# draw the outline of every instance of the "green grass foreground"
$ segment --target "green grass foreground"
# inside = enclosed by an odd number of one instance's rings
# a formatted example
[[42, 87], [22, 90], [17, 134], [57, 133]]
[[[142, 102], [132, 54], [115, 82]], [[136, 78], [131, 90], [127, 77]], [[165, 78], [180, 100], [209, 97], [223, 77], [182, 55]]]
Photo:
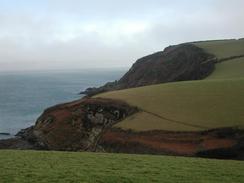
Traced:
[[36, 183], [34, 182], [42, 183], [46, 182], [50, 183], [55, 182], [63, 183], [90, 182], [112, 183], [123, 182], [136, 182], [140, 183], [145, 182], [164, 182], [169, 183], [184, 182], [189, 183], [193, 182], [204, 183], [220, 182], [225, 183], [239, 183], [244, 182], [244, 162], [240, 161], [220, 160], [214, 160], [195, 158], [191, 158], [164, 156], [137, 155], [117, 154], [93, 153], [83, 153], [40, 151], [18, 151], [4, 150], [0, 152], [0, 183], [20, 183], [25, 182]]

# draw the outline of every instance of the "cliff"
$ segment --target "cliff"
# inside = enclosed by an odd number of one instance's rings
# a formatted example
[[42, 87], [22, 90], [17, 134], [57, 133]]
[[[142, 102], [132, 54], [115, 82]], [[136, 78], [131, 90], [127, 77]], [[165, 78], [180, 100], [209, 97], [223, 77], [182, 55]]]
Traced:
[[89, 88], [85, 91], [80, 93], [90, 96], [100, 93], [113, 90], [123, 89], [136, 87], [149, 85], [162, 83], [179, 81], [196, 80], [202, 79], [206, 77], [213, 72], [216, 60], [214, 56], [207, 53], [202, 49], [192, 44], [183, 44], [179, 45], [173, 46], [168, 47], [163, 51], [152, 54], [139, 59], [135, 62], [129, 71], [118, 81], [108, 83], [101, 87], [97, 88]]
[[8, 148], [8, 142], [9, 144], [9, 148], [32, 149], [58, 150], [75, 151], [83, 150], [94, 151], [98, 148], [97, 143], [102, 133], [108, 128], [112, 127], [116, 123], [122, 120], [128, 116], [139, 110], [137, 108], [130, 106], [123, 102], [115, 100], [103, 99], [86, 99], [88, 98], [76, 101], [59, 105], [46, 109], [42, 115], [37, 120], [35, 125], [19, 132], [16, 139], [6, 140], [0, 141], [0, 148]]

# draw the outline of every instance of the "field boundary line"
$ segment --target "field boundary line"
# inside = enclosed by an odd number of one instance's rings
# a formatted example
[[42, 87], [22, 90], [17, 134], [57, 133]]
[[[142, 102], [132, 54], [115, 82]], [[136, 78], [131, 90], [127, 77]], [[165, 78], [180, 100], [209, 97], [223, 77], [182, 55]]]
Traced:
[[160, 115], [156, 114], [152, 112], [141, 109], [141, 111], [149, 114], [161, 119], [169, 121], [175, 123], [187, 126], [195, 127], [196, 128], [205, 129], [205, 130], [209, 129], [208, 127], [200, 125], [196, 125], [185, 122], [180, 121], [172, 119], [167, 118]]

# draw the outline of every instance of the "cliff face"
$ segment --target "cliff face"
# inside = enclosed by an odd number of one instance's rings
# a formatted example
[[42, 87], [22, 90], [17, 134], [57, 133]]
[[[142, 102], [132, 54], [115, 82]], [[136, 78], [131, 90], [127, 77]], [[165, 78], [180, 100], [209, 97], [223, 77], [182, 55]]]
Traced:
[[[83, 99], [69, 103], [55, 106], [44, 111], [44, 112], [37, 120], [34, 126], [21, 131], [17, 135], [37, 149], [57, 150], [61, 150], [76, 151], [81, 150], [94, 151], [98, 148], [97, 143], [103, 131], [137, 111], [137, 108], [128, 105], [120, 101], [104, 99], [98, 99]], [[15, 145], [19, 145], [18, 143]]]
[[181, 44], [183, 45], [172, 46], [168, 47], [163, 51], [152, 54], [142, 58], [136, 61], [131, 68], [119, 81], [113, 82], [108, 83], [103, 86], [99, 88], [88, 88], [83, 94], [90, 96], [103, 92], [113, 90], [130, 88], [149, 85], [176, 81], [197, 80], [202, 79], [208, 76], [214, 69], [215, 60], [214, 56], [207, 53], [203, 50], [191, 44]]
[[209, 75], [213, 71], [214, 67], [214, 61], [212, 56], [206, 53], [201, 49], [193, 45], [189, 44], [184, 44], [166, 48], [163, 52], [158, 52], [148, 56], [142, 58], [136, 61], [136, 62], [128, 72], [119, 80], [118, 84], [123, 88], [128, 88], [148, 85], [162, 83], [178, 81], [193, 80], [197, 80], [202, 79]]

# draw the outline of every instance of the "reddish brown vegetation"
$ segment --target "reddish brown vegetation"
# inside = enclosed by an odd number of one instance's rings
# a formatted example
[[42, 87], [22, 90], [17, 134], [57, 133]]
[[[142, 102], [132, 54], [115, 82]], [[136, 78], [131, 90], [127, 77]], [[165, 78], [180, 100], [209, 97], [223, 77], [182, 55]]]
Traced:
[[[136, 153], [142, 153], [165, 154], [175, 155], [194, 156], [198, 156], [203, 152], [207, 152], [213, 150], [217, 150], [226, 149], [233, 150], [239, 148], [239, 143], [243, 137], [243, 132], [237, 130], [235, 136], [230, 133], [225, 135], [222, 134], [222, 129], [218, 129], [209, 131], [201, 132], [177, 132], [161, 131], [139, 132], [126, 131], [119, 129], [110, 129], [105, 132], [102, 137], [100, 143], [107, 151], [113, 152]], [[221, 154], [212, 157], [218, 157], [220, 158], [225, 155]], [[229, 129], [229, 131], [236, 130], [234, 129]]]

